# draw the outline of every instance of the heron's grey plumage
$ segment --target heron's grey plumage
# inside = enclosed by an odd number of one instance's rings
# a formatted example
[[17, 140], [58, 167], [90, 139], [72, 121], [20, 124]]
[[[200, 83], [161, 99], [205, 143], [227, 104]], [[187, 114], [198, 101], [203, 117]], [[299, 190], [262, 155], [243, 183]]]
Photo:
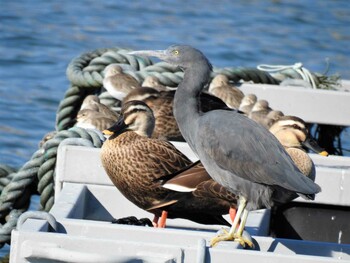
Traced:
[[236, 111], [215, 110], [204, 113], [200, 111], [198, 96], [208, 83], [212, 67], [209, 61], [200, 51], [189, 46], [180, 45], [170, 47], [164, 51], [145, 51], [133, 52], [137, 54], [155, 56], [170, 63], [181, 67], [184, 71], [184, 76], [176, 92], [174, 102], [174, 115], [178, 123], [181, 132], [191, 148], [198, 156], [205, 168], [213, 179], [240, 197], [241, 203], [238, 208], [237, 217], [242, 216], [242, 221], [235, 237], [238, 219], [234, 221], [233, 225], [229, 233], [212, 241], [212, 245], [222, 240], [227, 240], [233, 237], [242, 238], [242, 233], [249, 210], [260, 208], [264, 206], [268, 207], [276, 203], [282, 203], [292, 200], [298, 194], [306, 198], [311, 198], [316, 193], [320, 191], [320, 187], [302, 174], [295, 165], [289, 155], [278, 141], [268, 130]]

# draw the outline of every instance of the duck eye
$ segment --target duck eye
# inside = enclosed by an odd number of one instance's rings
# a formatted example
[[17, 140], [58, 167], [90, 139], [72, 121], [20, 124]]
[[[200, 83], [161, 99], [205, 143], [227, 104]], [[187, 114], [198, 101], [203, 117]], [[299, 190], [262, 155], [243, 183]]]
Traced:
[[177, 55], [175, 56], [179, 55], [179, 51], [177, 50], [173, 50], [172, 54], [173, 52], [173, 55]]

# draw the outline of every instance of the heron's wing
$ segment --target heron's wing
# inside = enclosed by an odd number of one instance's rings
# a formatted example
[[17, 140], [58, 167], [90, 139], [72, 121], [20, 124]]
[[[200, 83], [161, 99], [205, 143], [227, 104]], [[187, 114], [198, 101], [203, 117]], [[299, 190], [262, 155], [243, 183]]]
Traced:
[[205, 152], [207, 157], [215, 161], [218, 166], [222, 169], [227, 170], [240, 177], [253, 182], [270, 185], [278, 185], [287, 189], [301, 193], [309, 194], [320, 191], [319, 187], [303, 175], [294, 164], [292, 160], [283, 147], [277, 140], [268, 130], [251, 120], [235, 112], [221, 111], [213, 111], [202, 116], [199, 125], [198, 138], [208, 138], [199, 142], [200, 147], [196, 150]]

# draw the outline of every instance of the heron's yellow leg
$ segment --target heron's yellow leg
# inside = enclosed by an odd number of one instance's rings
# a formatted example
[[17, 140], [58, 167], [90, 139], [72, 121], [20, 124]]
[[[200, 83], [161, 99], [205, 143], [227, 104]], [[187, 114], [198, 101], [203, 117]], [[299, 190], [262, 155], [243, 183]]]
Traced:
[[240, 198], [240, 201], [238, 206], [237, 213], [231, 227], [229, 232], [226, 232], [218, 235], [211, 239], [210, 245], [211, 247], [216, 245], [218, 242], [223, 241], [234, 240], [235, 238], [235, 232], [240, 218], [242, 213], [245, 209], [246, 205], [246, 199], [244, 198]]
[[241, 219], [241, 222], [239, 227], [234, 235], [235, 237], [235, 241], [237, 241], [244, 247], [246, 247], [247, 244], [251, 249], [252, 247], [253, 249], [254, 245], [250, 237], [251, 236], [245, 237], [243, 234], [244, 229], [246, 224], [249, 212], [247, 209], [244, 209]]

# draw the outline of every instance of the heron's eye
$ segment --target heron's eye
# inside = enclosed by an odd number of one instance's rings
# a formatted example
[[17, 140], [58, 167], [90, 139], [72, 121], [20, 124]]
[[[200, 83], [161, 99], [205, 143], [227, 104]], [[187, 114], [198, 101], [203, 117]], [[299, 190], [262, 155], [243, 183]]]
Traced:
[[179, 51], [177, 50], [173, 50], [172, 54], [173, 52], [173, 55], [177, 55], [175, 56], [179, 55]]

